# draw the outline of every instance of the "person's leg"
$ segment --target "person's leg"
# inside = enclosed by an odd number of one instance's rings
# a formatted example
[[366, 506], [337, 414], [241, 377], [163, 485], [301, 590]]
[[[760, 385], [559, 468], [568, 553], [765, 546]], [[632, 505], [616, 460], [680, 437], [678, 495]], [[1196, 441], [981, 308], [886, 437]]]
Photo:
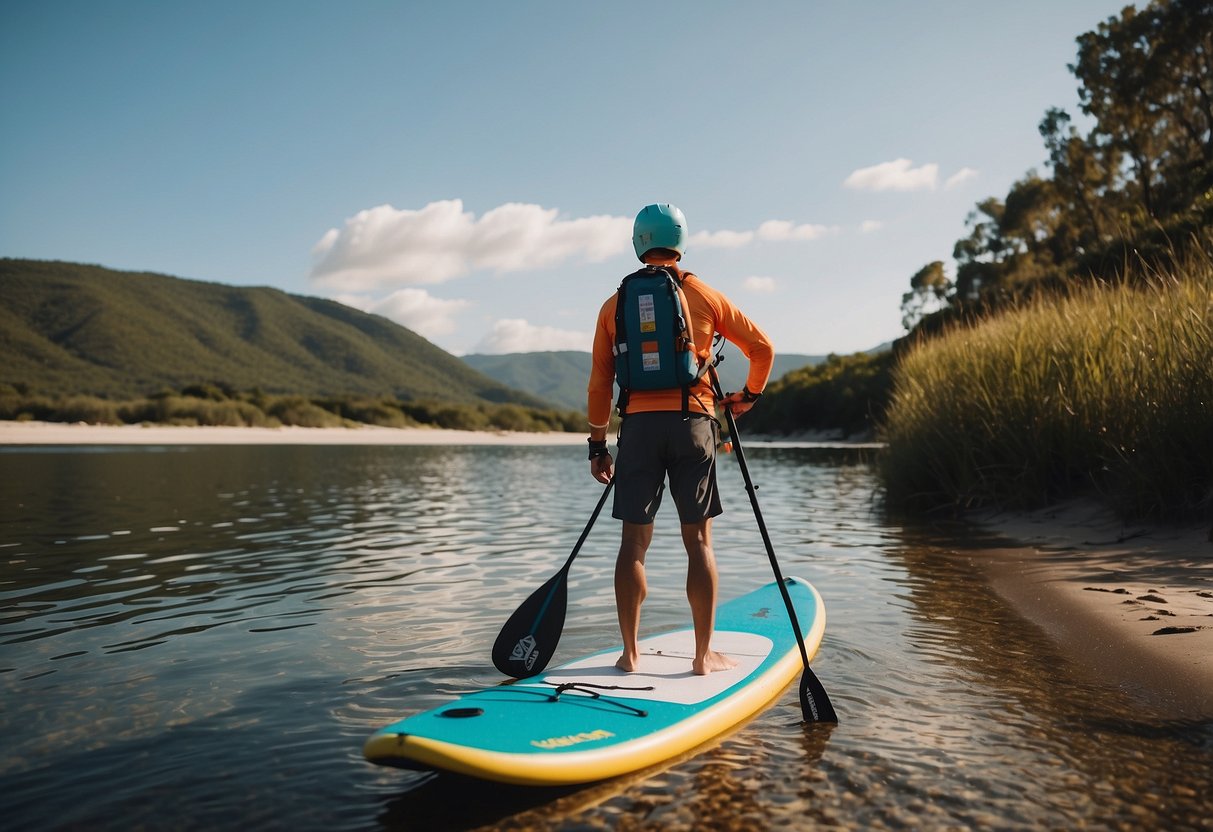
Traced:
[[699, 523], [682, 524], [681, 528], [683, 541], [688, 555], [688, 565], [686, 591], [691, 608], [695, 634], [695, 655], [692, 666], [693, 673], [702, 675], [735, 667], [737, 662], [725, 655], [711, 649], [711, 639], [714, 629], [714, 619], [717, 597], [717, 574], [711, 540], [711, 517]]
[[615, 568], [615, 592], [619, 624], [624, 644], [624, 650], [616, 666], [627, 672], [636, 671], [639, 662], [638, 643], [641, 606], [647, 594], [647, 587], [645, 571], [645, 556], [653, 535], [653, 524], [638, 524], [624, 521], [621, 544]]

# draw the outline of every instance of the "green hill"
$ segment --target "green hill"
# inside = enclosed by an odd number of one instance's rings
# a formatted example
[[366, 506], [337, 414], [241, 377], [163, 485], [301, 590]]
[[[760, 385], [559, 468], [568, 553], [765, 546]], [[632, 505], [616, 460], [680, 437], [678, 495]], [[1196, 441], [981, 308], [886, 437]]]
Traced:
[[[579, 351], [546, 352], [503, 354], [499, 355], [473, 354], [463, 356], [463, 360], [473, 369], [491, 376], [507, 386], [533, 394], [558, 405], [583, 411], [586, 405], [586, 390], [591, 364], [591, 353]], [[748, 364], [737, 348], [726, 343], [724, 353], [726, 359], [719, 367], [722, 384], [729, 391], [740, 389], [744, 384]], [[823, 362], [826, 356], [777, 353], [771, 375], [772, 382], [791, 371]]]
[[502, 354], [470, 354], [462, 357], [465, 363], [475, 370], [489, 376], [514, 389], [525, 391], [560, 406], [584, 411], [586, 404], [586, 387], [590, 370], [591, 356], [589, 352], [573, 351], [550, 351], [546, 352]]
[[0, 382], [52, 396], [83, 394], [112, 398], [136, 397], [204, 382], [218, 382], [235, 389], [317, 396], [361, 395], [394, 397], [402, 401], [431, 400], [459, 403], [510, 402], [539, 407], [549, 404], [486, 376], [402, 326], [329, 300], [288, 294], [278, 289], [237, 287], [146, 273], [121, 272], [94, 266], [60, 262], [0, 259]]

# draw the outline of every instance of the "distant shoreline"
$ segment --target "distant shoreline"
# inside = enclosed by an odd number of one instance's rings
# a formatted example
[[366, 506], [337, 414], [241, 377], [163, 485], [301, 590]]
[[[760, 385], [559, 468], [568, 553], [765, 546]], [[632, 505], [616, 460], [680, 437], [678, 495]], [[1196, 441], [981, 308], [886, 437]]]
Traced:
[[153, 425], [106, 425], [71, 423], [0, 421], [0, 445], [31, 446], [36, 445], [384, 445], [577, 445], [586, 442], [582, 433], [550, 432], [471, 431], [422, 427], [395, 428], [372, 426], [341, 428], [198, 426]]
[[[29, 421], [0, 421], [0, 446], [67, 445], [452, 445], [478, 445], [577, 446], [587, 441], [583, 432], [535, 432], [449, 429], [425, 427], [396, 428], [375, 426], [309, 428], [296, 426], [269, 427], [193, 426], [151, 424], [118, 425]], [[880, 448], [882, 444], [862, 439], [855, 441], [844, 440], [829, 432], [788, 436], [747, 436], [743, 431], [742, 440], [745, 444], [769, 447], [817, 447]]]

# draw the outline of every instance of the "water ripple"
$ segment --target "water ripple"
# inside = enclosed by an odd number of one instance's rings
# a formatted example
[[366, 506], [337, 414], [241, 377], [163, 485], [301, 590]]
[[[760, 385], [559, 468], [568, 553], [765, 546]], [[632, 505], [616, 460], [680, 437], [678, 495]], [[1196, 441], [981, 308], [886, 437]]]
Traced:
[[[0, 478], [0, 686], [7, 753], [0, 763], [0, 800], [14, 828], [110, 826], [213, 829], [236, 825], [326, 829], [419, 828], [703, 828], [707, 817], [719, 828], [1018, 828], [1100, 826], [1196, 828], [1213, 814], [1213, 727], [1162, 721], [1075, 671], [1045, 638], [985, 589], [968, 557], [922, 530], [884, 516], [871, 470], [860, 453], [755, 446], [746, 453], [782, 571], [812, 579], [826, 599], [830, 629], [813, 665], [842, 717], [838, 727], [802, 726], [794, 694], [705, 751], [639, 776], [581, 789], [536, 793], [370, 767], [357, 754], [363, 738], [385, 723], [500, 678], [487, 659], [498, 629], [514, 608], [564, 562], [601, 492], [566, 448], [206, 448], [0, 453], [4, 465], [20, 463], [23, 476]], [[569, 579], [569, 611], [558, 660], [617, 642], [611, 579], [619, 528], [604, 516], [583, 547]], [[769, 581], [770, 565], [736, 466], [725, 456], [719, 477], [727, 511], [713, 526], [723, 596], [735, 595]], [[646, 631], [686, 625], [685, 558], [671, 508], [660, 515], [650, 555]]]

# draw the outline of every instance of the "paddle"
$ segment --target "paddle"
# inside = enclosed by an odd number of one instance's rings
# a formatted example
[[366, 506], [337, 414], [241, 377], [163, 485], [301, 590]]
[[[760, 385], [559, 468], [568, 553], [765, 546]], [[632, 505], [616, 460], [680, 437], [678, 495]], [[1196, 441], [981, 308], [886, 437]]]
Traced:
[[[782, 575], [756, 496], [756, 488], [753, 484], [746, 463], [734, 416], [728, 407], [724, 407], [734, 453], [738, 461], [749, 497], [774, 575], [790, 618], [802, 659], [804, 669], [799, 688], [799, 694], [804, 722], [818, 722], [837, 723], [838, 719], [824, 688], [811, 669], [801, 629], [787, 587], [787, 583]], [[709, 365], [711, 380], [717, 396], [724, 398], [715, 366]]]
[[613, 486], [613, 480], [605, 488], [587, 524], [562, 568], [542, 586], [528, 597], [509, 618], [498, 635], [492, 650], [492, 661], [496, 668], [504, 674], [517, 678], [532, 676], [543, 671], [553, 656], [562, 632], [567, 606], [567, 580], [569, 569], [601, 511]]

